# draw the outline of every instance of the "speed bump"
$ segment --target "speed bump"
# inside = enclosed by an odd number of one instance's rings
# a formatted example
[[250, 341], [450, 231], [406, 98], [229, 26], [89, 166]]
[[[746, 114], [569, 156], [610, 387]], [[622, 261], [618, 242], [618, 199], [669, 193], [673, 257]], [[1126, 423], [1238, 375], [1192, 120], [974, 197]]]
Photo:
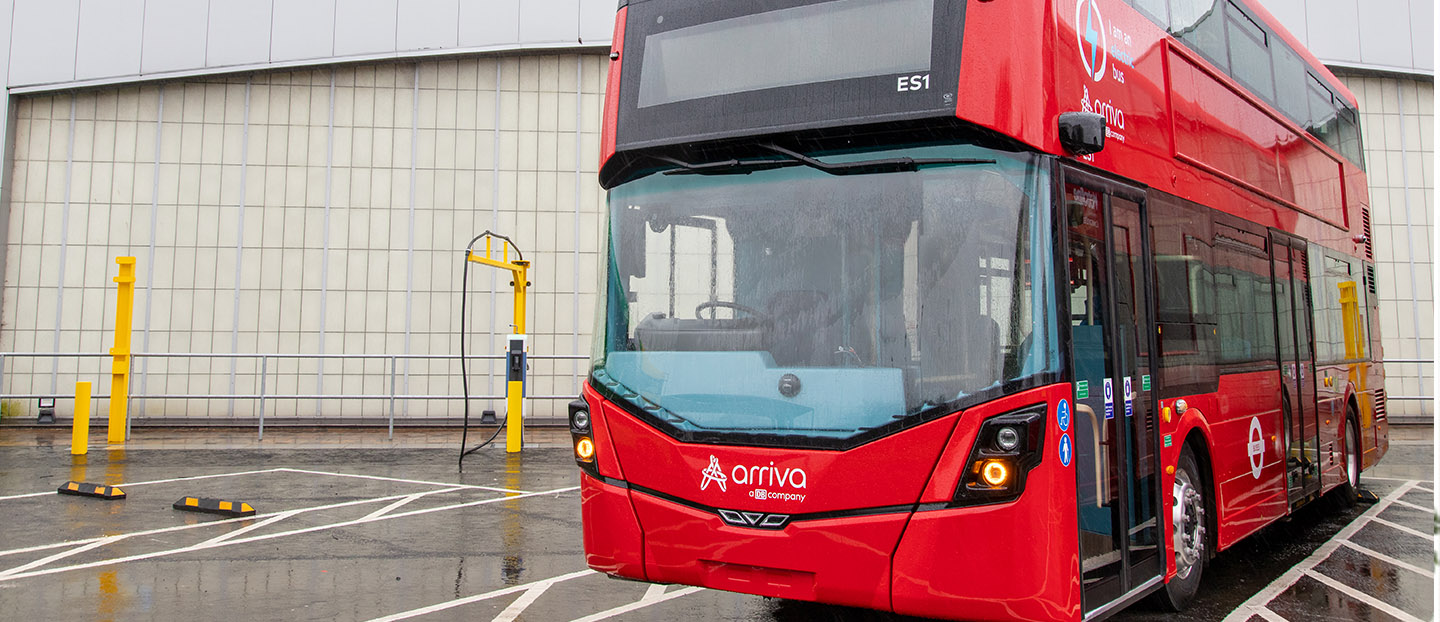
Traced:
[[239, 517], [252, 516], [256, 514], [256, 510], [247, 503], [206, 498], [186, 497], [175, 502], [172, 507], [177, 510], [210, 513], [230, 517]]
[[111, 500], [124, 499], [127, 495], [118, 487], [70, 481], [57, 489], [57, 494], [91, 497]]

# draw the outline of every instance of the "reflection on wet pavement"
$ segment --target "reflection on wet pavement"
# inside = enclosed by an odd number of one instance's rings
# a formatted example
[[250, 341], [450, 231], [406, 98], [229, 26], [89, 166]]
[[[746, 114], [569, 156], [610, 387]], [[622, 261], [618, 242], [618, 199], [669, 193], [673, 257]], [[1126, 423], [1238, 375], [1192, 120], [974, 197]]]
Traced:
[[[9, 437], [0, 456], [0, 618], [22, 620], [211, 618], [217, 610], [249, 619], [464, 619], [618, 621], [912, 621], [885, 613], [689, 588], [618, 581], [586, 570], [580, 536], [578, 481], [567, 443], [514, 455], [484, 450], [468, 459], [464, 473], [456, 473], [453, 451], [434, 449], [429, 434], [419, 449], [392, 447], [359, 451], [331, 446], [185, 450], [165, 448], [95, 451], [82, 460], [72, 460], [63, 447], [22, 446]], [[1382, 474], [1367, 485], [1384, 499], [1378, 505], [1347, 508], [1319, 502], [1222, 554], [1207, 569], [1199, 601], [1184, 614], [1163, 614], [1141, 603], [1116, 615], [1115, 620], [1425, 620], [1433, 617], [1434, 552], [1432, 483], [1399, 478], [1387, 481]], [[260, 513], [251, 519], [231, 519], [173, 511], [169, 504], [187, 494], [249, 501]], [[111, 502], [53, 495], [54, 486], [68, 479], [125, 485], [129, 499]]]

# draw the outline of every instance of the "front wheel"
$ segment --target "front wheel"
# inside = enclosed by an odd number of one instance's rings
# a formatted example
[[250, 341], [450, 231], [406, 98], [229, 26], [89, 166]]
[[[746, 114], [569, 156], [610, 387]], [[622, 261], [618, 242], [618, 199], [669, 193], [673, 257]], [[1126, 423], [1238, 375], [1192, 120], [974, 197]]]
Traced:
[[1345, 464], [1346, 480], [1340, 487], [1338, 494], [1343, 504], [1349, 506], [1356, 503], [1360, 485], [1361, 461], [1361, 446], [1358, 422], [1352, 411], [1347, 412], [1346, 423], [1344, 427], [1343, 442]]
[[1181, 453], [1172, 490], [1174, 501], [1171, 512], [1173, 540], [1172, 545], [1176, 567], [1176, 574], [1159, 593], [1159, 599], [1164, 607], [1177, 612], [1185, 609], [1194, 598], [1198, 590], [1208, 551], [1205, 482], [1191, 449], [1187, 446]]

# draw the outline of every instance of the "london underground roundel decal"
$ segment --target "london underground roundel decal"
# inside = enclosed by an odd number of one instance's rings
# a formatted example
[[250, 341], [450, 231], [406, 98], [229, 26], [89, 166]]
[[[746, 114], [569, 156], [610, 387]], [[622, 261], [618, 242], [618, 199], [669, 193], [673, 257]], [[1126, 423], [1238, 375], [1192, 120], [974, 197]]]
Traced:
[[1087, 73], [1096, 83], [1104, 79], [1108, 63], [1108, 38], [1103, 17], [1100, 11], [1099, 0], [1077, 0], [1076, 19], [1077, 43], [1080, 50], [1081, 59]]
[[1262, 427], [1257, 417], [1252, 417], [1250, 424], [1247, 447], [1247, 452], [1249, 457], [1252, 477], [1256, 479], [1260, 479], [1263, 469], [1264, 447]]

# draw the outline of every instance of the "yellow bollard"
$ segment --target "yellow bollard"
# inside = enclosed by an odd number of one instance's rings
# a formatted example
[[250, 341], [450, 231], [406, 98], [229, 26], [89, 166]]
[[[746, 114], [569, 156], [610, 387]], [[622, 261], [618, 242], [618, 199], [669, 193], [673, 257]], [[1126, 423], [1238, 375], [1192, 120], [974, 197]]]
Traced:
[[89, 421], [92, 390], [92, 382], [77, 382], [76, 387], [74, 416], [72, 423], [72, 440], [71, 455], [82, 456], [88, 454]]
[[114, 280], [117, 285], [117, 309], [115, 331], [115, 344], [110, 353], [113, 357], [112, 366], [112, 387], [109, 406], [108, 443], [115, 444], [125, 442], [127, 435], [128, 380], [131, 350], [131, 337], [136, 259], [132, 257], [117, 257], [116, 261], [119, 266], [119, 274]]

